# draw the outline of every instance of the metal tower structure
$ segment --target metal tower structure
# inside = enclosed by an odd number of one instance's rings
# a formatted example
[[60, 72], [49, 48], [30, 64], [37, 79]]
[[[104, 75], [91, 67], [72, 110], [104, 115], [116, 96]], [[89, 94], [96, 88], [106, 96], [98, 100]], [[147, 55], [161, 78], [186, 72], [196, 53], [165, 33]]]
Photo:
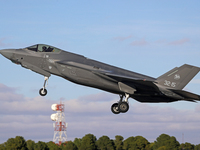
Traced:
[[64, 106], [65, 105], [60, 102], [60, 104], [53, 104], [51, 107], [52, 110], [57, 112], [51, 115], [52, 122], [53, 121], [55, 121], [55, 123], [53, 123], [54, 130], [54, 134], [53, 141], [55, 143], [59, 143], [57, 144], [62, 145], [60, 144], [67, 141], [67, 136], [66, 132], [67, 128], [67, 123], [65, 121]]

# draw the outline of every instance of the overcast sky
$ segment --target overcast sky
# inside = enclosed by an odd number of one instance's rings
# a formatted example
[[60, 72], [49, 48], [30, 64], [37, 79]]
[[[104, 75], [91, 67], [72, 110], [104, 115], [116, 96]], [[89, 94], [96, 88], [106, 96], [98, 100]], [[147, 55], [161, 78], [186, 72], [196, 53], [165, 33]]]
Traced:
[[[86, 56], [86, 57], [153, 77], [158, 77], [176, 66], [180, 66], [186, 63], [195, 66], [200, 66], [200, 2], [196, 0], [190, 1], [135, 1], [131, 0], [123, 1], [116, 0], [86, 1], [40, 0], [29, 0], [7, 1], [1, 0], [0, 5], [0, 49], [11, 48], [22, 48], [39, 43], [52, 45], [61, 49]], [[200, 144], [200, 103], [178, 102], [167, 104], [156, 104], [140, 103], [130, 98], [130, 108], [128, 113], [124, 114], [115, 115], [111, 113], [110, 107], [113, 103], [118, 101], [119, 96], [75, 84], [56, 76], [51, 76], [48, 85], [48, 95], [45, 97], [40, 97], [38, 92], [43, 84], [44, 77], [14, 64], [2, 56], [0, 56], [0, 99], [1, 103], [0, 108], [0, 143], [4, 142], [9, 138], [14, 137], [18, 135], [23, 136], [26, 140], [31, 139], [37, 141], [49, 141], [53, 139], [53, 123], [50, 119], [50, 115], [54, 112], [50, 108], [53, 103], [59, 103], [62, 99], [66, 108], [66, 120], [68, 123], [68, 139], [72, 140], [76, 137], [82, 138], [85, 134], [91, 133], [98, 137], [106, 135], [113, 139], [117, 135], [121, 135], [125, 138], [140, 135], [152, 142], [161, 134], [165, 133], [175, 137], [182, 143], [182, 135], [184, 132], [184, 142], [190, 142], [194, 144]], [[184, 89], [200, 95], [200, 73]]]

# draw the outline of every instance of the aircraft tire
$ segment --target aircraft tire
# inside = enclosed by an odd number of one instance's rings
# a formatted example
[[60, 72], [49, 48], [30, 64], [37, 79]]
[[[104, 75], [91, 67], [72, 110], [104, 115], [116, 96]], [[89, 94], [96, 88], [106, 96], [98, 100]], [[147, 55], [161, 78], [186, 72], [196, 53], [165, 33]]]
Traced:
[[118, 103], [114, 103], [111, 107], [111, 111], [115, 114], [119, 114], [120, 112], [118, 109]]
[[121, 113], [126, 113], [129, 109], [129, 104], [126, 102], [119, 102], [118, 104], [118, 108]]
[[43, 92], [43, 88], [42, 87], [39, 91], [39, 93], [41, 96], [45, 96], [47, 94], [47, 90], [45, 88]]

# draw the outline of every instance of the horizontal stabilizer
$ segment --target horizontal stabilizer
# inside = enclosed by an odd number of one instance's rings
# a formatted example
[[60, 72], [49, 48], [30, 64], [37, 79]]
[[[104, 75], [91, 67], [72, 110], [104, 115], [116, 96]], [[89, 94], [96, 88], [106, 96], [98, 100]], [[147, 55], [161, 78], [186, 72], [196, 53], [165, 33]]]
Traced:
[[193, 101], [195, 100], [200, 100], [200, 95], [199, 95], [192, 93], [182, 90], [176, 90], [172, 89], [170, 90], [177, 94], [185, 98], [184, 100], [191, 101], [195, 102]]

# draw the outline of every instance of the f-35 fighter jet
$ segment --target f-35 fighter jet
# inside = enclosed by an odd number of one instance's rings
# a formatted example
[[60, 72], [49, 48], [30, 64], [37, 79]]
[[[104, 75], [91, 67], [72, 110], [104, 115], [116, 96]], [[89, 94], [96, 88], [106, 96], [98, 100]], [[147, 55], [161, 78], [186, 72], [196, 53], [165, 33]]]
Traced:
[[130, 97], [140, 102], [156, 103], [165, 102], [172, 102], [182, 100], [195, 102], [195, 100], [200, 100], [200, 95], [195, 94], [182, 90], [199, 71], [200, 69], [199, 67], [197, 67], [185, 64], [180, 67], [176, 67], [164, 74], [157, 78], [154, 78], [127, 70], [116, 67], [87, 58], [81, 55], [76, 54], [61, 50], [52, 46], [42, 44], [38, 44], [32, 46], [20, 49], [5, 49], [0, 51], [1, 54], [13, 62], [42, 75], [45, 77], [43, 88], [41, 88], [39, 92], [41, 96], [45, 96], [47, 93], [46, 87], [46, 83], [49, 78], [51, 74], [59, 76], [70, 81], [78, 84], [95, 88], [103, 90], [109, 92], [117, 94], [120, 96], [119, 102], [115, 103], [111, 106], [111, 111], [115, 114], [124, 113], [128, 111], [129, 107], [128, 100]]

